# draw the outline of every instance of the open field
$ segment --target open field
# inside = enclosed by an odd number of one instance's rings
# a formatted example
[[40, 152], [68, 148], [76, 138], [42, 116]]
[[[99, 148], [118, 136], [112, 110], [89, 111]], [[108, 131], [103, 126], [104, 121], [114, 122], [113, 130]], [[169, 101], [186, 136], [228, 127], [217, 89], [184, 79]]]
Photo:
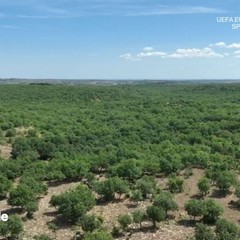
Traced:
[[[0, 239], [48, 240], [52, 239], [67, 240], [73, 239], [124, 240], [146, 239], [151, 240], [184, 240], [194, 236], [197, 224], [203, 222], [205, 227], [211, 230], [215, 240], [219, 239], [219, 233], [214, 230], [220, 219], [225, 219], [238, 228], [240, 219], [239, 212], [240, 185], [239, 181], [240, 139], [240, 83], [226, 84], [159, 84], [150, 84], [118, 85], [114, 86], [49, 84], [21, 85], [0, 85], [0, 212], [9, 214], [10, 218], [8, 222], [0, 222]], [[186, 204], [193, 199], [203, 207], [196, 214], [187, 209]], [[133, 217], [137, 209], [143, 214], [140, 223]], [[238, 230], [231, 234], [231, 240], [240, 239]], [[198, 187], [201, 181], [205, 182], [206, 191]], [[118, 217], [125, 214], [126, 227]], [[165, 197], [164, 205], [160, 200]], [[212, 206], [208, 199], [213, 200]]]

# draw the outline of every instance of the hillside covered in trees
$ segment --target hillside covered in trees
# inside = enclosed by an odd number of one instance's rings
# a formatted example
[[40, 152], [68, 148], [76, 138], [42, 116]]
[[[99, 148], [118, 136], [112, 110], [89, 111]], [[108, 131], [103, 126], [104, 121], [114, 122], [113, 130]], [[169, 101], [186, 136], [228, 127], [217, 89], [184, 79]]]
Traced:
[[88, 85], [39, 84], [29, 85], [0, 85], [0, 212], [10, 214], [7, 222], [0, 221], [0, 239], [36, 239], [40, 240], [61, 239], [105, 240], [118, 239], [164, 239], [183, 240], [192, 238], [198, 240], [240, 240], [239, 226], [240, 188], [239, 176], [240, 164], [240, 84], [166, 84], [159, 84], [102, 86]]

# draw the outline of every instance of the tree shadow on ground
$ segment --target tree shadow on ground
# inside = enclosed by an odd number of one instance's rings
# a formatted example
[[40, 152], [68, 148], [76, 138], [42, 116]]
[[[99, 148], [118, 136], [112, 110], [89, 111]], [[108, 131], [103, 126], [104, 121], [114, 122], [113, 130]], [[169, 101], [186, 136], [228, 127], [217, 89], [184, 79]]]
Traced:
[[200, 194], [197, 194], [193, 195], [189, 198], [198, 200], [202, 200], [205, 198]]
[[237, 201], [235, 201], [231, 200], [228, 204], [229, 208], [235, 210], [240, 210], [240, 203]]
[[1, 211], [2, 214], [5, 213], [9, 215], [17, 214], [21, 214], [24, 213], [23, 209], [20, 207], [12, 207], [14, 208], [9, 208], [2, 210]]
[[110, 203], [115, 204], [117, 204], [124, 201], [124, 199], [120, 199], [106, 200], [104, 198], [100, 198], [96, 200], [96, 205], [99, 206], [106, 206]]
[[130, 209], [135, 208], [136, 208], [140, 205], [136, 202], [128, 202], [130, 203], [126, 203], [126, 207], [128, 208], [132, 208]]
[[150, 233], [148, 232], [153, 233], [154, 233], [159, 230], [159, 227], [155, 227], [151, 225], [147, 226], [142, 226], [138, 228], [134, 229], [135, 234], [136, 233], [139, 232], [148, 233], [146, 232]]
[[126, 237], [126, 239], [131, 239], [132, 235], [133, 235], [140, 232], [145, 233], [155, 233], [161, 228], [159, 227], [155, 227], [151, 225], [146, 225], [148, 226], [141, 226], [141, 227], [139, 226], [135, 228], [130, 228], [126, 231], [128, 232], [121, 232], [115, 236], [113, 237], [117, 238], [121, 238]]
[[178, 220], [176, 223], [181, 226], [188, 227], [190, 228], [195, 227], [196, 223], [200, 222], [201, 221], [190, 219], [180, 219], [182, 220]]
[[55, 225], [60, 229], [68, 229], [72, 227], [73, 226], [73, 222], [67, 221], [63, 217], [59, 216], [54, 216], [56, 217], [52, 220], [48, 222], [48, 224], [51, 223]]
[[59, 180], [52, 181], [48, 181], [47, 185], [49, 186], [47, 187], [56, 187], [61, 185], [66, 184], [72, 183], [79, 182], [80, 185], [81, 181], [82, 180], [75, 178], [71, 178], [67, 179]]
[[56, 217], [57, 216], [57, 212], [55, 211], [53, 212], [44, 212], [43, 215], [50, 217]]
[[210, 197], [213, 198], [224, 198], [228, 195], [232, 193], [229, 191], [223, 191], [215, 189], [214, 189], [211, 194]]

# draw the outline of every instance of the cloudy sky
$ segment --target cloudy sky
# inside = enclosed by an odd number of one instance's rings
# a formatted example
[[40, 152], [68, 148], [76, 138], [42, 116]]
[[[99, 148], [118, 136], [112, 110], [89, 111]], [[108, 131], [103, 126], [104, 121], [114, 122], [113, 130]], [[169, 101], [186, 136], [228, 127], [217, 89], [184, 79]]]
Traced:
[[4, 78], [13, 77], [27, 78], [114, 79], [232, 79], [240, 78], [240, 6], [238, 0], [147, 0], [0, 0], [0, 77]]

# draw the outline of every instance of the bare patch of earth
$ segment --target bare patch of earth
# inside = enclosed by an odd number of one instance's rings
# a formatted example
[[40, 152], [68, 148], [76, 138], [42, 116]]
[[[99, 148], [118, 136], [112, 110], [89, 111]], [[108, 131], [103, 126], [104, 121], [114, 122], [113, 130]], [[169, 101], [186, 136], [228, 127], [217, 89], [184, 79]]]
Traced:
[[10, 144], [3, 144], [5, 145], [0, 145], [0, 156], [4, 159], [9, 159], [11, 157], [12, 147]]

